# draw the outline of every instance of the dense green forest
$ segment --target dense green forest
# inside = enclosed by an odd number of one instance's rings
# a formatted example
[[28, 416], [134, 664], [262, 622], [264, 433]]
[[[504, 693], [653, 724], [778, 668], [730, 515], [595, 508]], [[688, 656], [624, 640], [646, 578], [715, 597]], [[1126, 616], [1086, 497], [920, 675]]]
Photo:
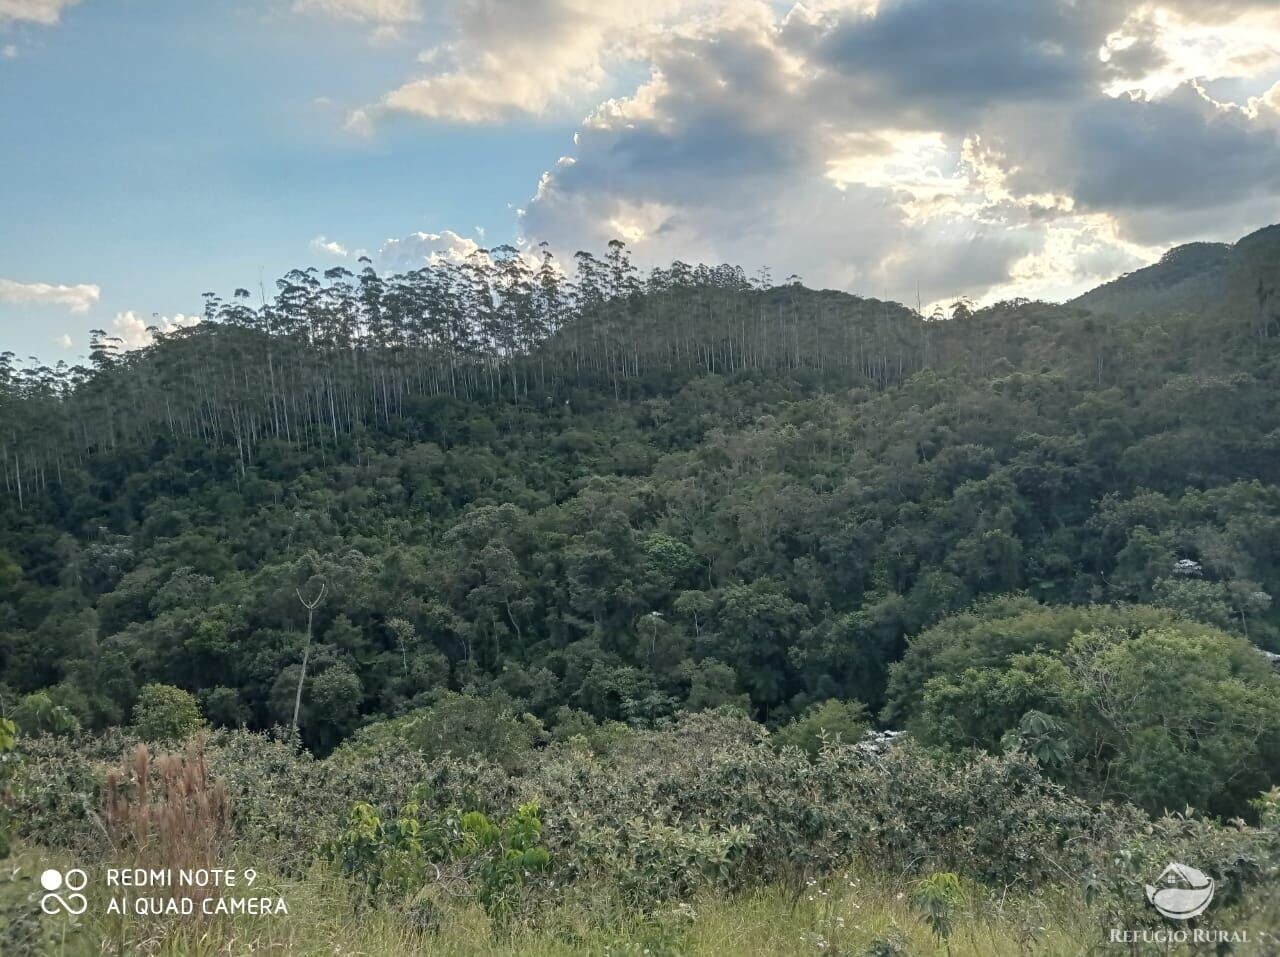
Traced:
[[[207, 322], [128, 353], [97, 335], [89, 368], [0, 367], [6, 493], [0, 513], [0, 669], [4, 706], [30, 726], [127, 724], [143, 685], [159, 683], [190, 690], [214, 725], [262, 728], [291, 722], [304, 650], [308, 660], [300, 724], [305, 744], [324, 753], [366, 723], [429, 706], [449, 690], [502, 698], [550, 727], [580, 717], [637, 722], [733, 702], [774, 726], [834, 698], [882, 711], [890, 665], [902, 657], [908, 638], [982, 597], [1017, 592], [1041, 604], [1144, 603], [1173, 610], [1269, 649], [1280, 649], [1274, 594], [1280, 571], [1280, 420], [1277, 260], [1256, 254], [1219, 309], [1150, 318], [1019, 301], [927, 319], [894, 304], [745, 278], [738, 269], [674, 266], [640, 279], [617, 243], [603, 261], [581, 253], [571, 282], [546, 253], [538, 270], [512, 250], [401, 275], [292, 272], [262, 307], [208, 297]], [[911, 717], [895, 699], [885, 718], [898, 725]]]
[[[0, 362], [0, 713], [0, 829], [45, 852], [173, 866], [175, 860], [251, 860], [308, 902], [317, 941], [273, 944], [328, 953], [343, 939], [334, 895], [397, 902], [360, 931], [396, 954], [427, 927], [445, 952], [473, 953], [473, 919], [602, 952], [597, 930], [634, 920], [646, 953], [692, 953], [747, 911], [764, 926], [818, 925], [837, 938], [830, 900], [861, 901], [857, 874], [886, 866], [875, 922], [847, 931], [880, 955], [969, 928], [975, 953], [1024, 952], [1051, 921], [1067, 942], [1089, 921], [1151, 920], [1129, 891], [1173, 854], [1218, 868], [1224, 905], [1243, 920], [1268, 906], [1280, 855], [1280, 769], [1280, 607], [1280, 234], [1275, 226], [1229, 247], [1191, 247], [1066, 305], [1017, 301], [924, 316], [899, 305], [681, 262], [640, 277], [620, 242], [565, 269], [506, 248], [401, 275], [304, 270], [283, 277], [273, 300], [207, 296], [206, 321], [131, 352], [97, 332], [87, 368]], [[665, 908], [707, 890], [765, 894], [752, 905], [711, 904], [712, 930]], [[36, 952], [46, 930], [0, 900], [0, 930]], [[119, 755], [141, 741], [170, 749], [187, 739], [188, 756]], [[1169, 289], [1209, 288], [1215, 293], [1170, 308]]]

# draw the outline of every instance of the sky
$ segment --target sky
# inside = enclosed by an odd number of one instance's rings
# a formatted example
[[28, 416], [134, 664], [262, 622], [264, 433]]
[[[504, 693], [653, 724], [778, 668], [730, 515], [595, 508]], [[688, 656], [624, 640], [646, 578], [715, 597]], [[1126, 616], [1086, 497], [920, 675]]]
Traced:
[[717, 0], [0, 0], [0, 351], [73, 363], [86, 354], [91, 328], [143, 346], [149, 325], [167, 329], [196, 321], [204, 292], [265, 291], [292, 267], [356, 266], [362, 254], [388, 272], [505, 243], [528, 249], [543, 241], [562, 257], [624, 238], [638, 263], [721, 262], [926, 308], [965, 295], [980, 303], [1019, 296], [1061, 300], [1157, 258], [1172, 245], [1194, 240], [1230, 241], [1280, 219], [1280, 1], [1262, 0], [817, 0], [804, 4]]

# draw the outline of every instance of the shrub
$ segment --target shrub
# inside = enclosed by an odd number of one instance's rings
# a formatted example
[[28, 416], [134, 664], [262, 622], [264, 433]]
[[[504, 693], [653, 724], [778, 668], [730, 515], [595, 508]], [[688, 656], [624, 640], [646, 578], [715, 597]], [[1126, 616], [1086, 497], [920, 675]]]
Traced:
[[[1133, 891], [1171, 860], [1192, 862], [1219, 880], [1223, 899], [1242, 909], [1274, 889], [1280, 870], [1280, 801], [1264, 795], [1256, 809], [1261, 825], [1223, 824], [1193, 816], [1151, 819], [1134, 807], [1090, 803], [1047, 779], [1035, 759], [1023, 751], [950, 755], [904, 740], [880, 756], [845, 744], [825, 747], [813, 758], [795, 748], [776, 749], [762, 727], [740, 715], [703, 712], [682, 717], [659, 730], [634, 730], [610, 743], [607, 755], [584, 748], [579, 740], [550, 744], [515, 775], [477, 757], [428, 757], [407, 742], [390, 739], [380, 751], [318, 761], [287, 737], [228, 730], [209, 734], [203, 751], [207, 780], [220, 782], [230, 800], [229, 852], [249, 852], [258, 866], [297, 877], [312, 867], [317, 849], [354, 829], [352, 806], [362, 801], [371, 810], [376, 872], [351, 867], [348, 878], [365, 886], [377, 878], [447, 908], [448, 889], [476, 902], [487, 881], [492, 914], [528, 912], [550, 876], [529, 865], [520, 880], [504, 885], [502, 872], [479, 873], [480, 859], [517, 850], [514, 837], [501, 837], [518, 806], [539, 803], [537, 843], [555, 863], [555, 882], [607, 910], [627, 904], [656, 917], [669, 901], [701, 893], [783, 883], [793, 894], [854, 862], [908, 878], [944, 872], [997, 888], [1091, 887], [1096, 900], [1136, 912], [1145, 904]], [[108, 764], [137, 742], [117, 734], [19, 739], [25, 768], [12, 802], [22, 836], [71, 850], [85, 862], [105, 854], [97, 817]], [[411, 837], [425, 848], [408, 880], [396, 877], [395, 849]], [[116, 770], [119, 791], [128, 793], [138, 773]], [[120, 847], [135, 854], [140, 842], [121, 840]], [[161, 790], [153, 760], [151, 794]], [[482, 815], [464, 823], [462, 809]]]
[[57, 704], [46, 691], [37, 691], [23, 697], [15, 707], [12, 716], [14, 722], [23, 735], [34, 736], [42, 733], [59, 734], [70, 734], [80, 730], [80, 721], [67, 707]]
[[617, 826], [583, 824], [572, 846], [578, 861], [592, 861], [591, 870], [608, 884], [617, 887], [627, 905], [644, 911], [671, 899], [686, 899], [704, 888], [731, 886], [744, 853], [753, 842], [753, 834], [745, 827], [717, 827], [704, 821], [695, 826], [681, 826], [636, 817]]
[[454, 808], [431, 815], [417, 802], [407, 803], [395, 817], [385, 821], [369, 803], [357, 802], [351, 810], [345, 831], [321, 848], [321, 854], [336, 865], [341, 874], [354, 880], [358, 906], [390, 894], [403, 897], [430, 883], [449, 889], [451, 894], [470, 893], [495, 920], [505, 921], [519, 910], [526, 881], [549, 870], [552, 858], [541, 844], [542, 826], [537, 803], [525, 803], [500, 823], [494, 823], [481, 811], [460, 812]]
[[1081, 881], [1086, 900], [1095, 907], [1101, 928], [1124, 926], [1155, 929], [1169, 925], [1133, 888], [1152, 882], [1172, 860], [1191, 864], [1215, 880], [1214, 913], [1230, 906], [1236, 922], [1274, 921], [1273, 907], [1280, 894], [1280, 814], [1280, 795], [1269, 792], [1256, 801], [1264, 826], [1250, 829], [1239, 822], [1225, 826], [1213, 819], [1194, 814], [1169, 814], [1155, 820], [1139, 822], [1109, 851], [1095, 845], [1093, 870]]
[[1155, 814], [1189, 805], [1226, 816], [1247, 813], [1248, 801], [1280, 774], [1280, 677], [1248, 642], [1205, 625], [1172, 619], [1167, 612], [1150, 609], [1028, 609], [1013, 601], [1010, 608], [996, 602], [939, 624], [916, 639], [894, 676], [896, 708], [912, 705], [911, 731], [921, 740], [956, 752], [975, 747], [994, 752], [1004, 747], [1026, 748], [1036, 754], [1053, 777], [1088, 798], [1130, 801]]
[[17, 729], [14, 722], [0, 717], [0, 861], [9, 856], [10, 844], [11, 820], [10, 804], [11, 793], [16, 772], [17, 755], [15, 754], [16, 734]]
[[869, 726], [866, 707], [859, 701], [841, 701], [833, 699], [810, 707], [804, 714], [779, 729], [773, 736], [773, 743], [778, 746], [796, 746], [812, 756], [817, 756], [824, 743], [837, 744], [853, 744], [862, 738]]
[[175, 686], [153, 683], [142, 688], [134, 709], [134, 730], [142, 739], [156, 741], [180, 741], [204, 725], [197, 699], [189, 693]]
[[462, 757], [478, 755], [511, 771], [522, 769], [533, 755], [535, 743], [545, 732], [533, 716], [517, 714], [502, 696], [486, 698], [447, 692], [432, 706], [389, 721], [376, 722], [360, 730], [339, 748], [336, 755], [363, 758], [385, 751], [389, 747], [402, 747], [407, 744], [429, 758], [438, 758], [450, 754]]
[[960, 879], [955, 873], [941, 872], [933, 874], [917, 883], [912, 895], [912, 903], [921, 913], [934, 936], [940, 940], [948, 940], [954, 929], [955, 913], [963, 902], [963, 894]]

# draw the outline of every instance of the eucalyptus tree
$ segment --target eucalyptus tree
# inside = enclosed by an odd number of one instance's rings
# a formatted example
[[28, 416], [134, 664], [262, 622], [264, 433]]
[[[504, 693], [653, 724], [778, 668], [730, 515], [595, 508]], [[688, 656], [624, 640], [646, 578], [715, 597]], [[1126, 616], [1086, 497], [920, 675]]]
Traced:
[[[692, 266], [678, 261], [640, 278], [624, 243], [614, 240], [602, 258], [579, 251], [570, 277], [545, 245], [530, 253], [507, 245], [474, 252], [461, 263], [439, 258], [401, 275], [380, 276], [365, 256], [358, 275], [345, 268], [291, 270], [275, 283], [275, 295], [253, 306], [248, 289], [236, 288], [228, 301], [208, 292], [200, 325], [165, 332], [151, 328], [149, 345], [133, 350], [101, 329], [92, 332], [88, 367], [27, 374], [9, 359], [5, 379], [5, 404], [12, 412], [0, 451], [8, 493], [21, 496], [59, 476], [62, 464], [95, 451], [145, 444], [161, 435], [233, 447], [241, 476], [246, 477], [265, 438], [328, 454], [374, 422], [387, 427], [404, 414], [407, 399], [446, 394], [459, 399], [524, 403], [535, 391], [541, 403], [567, 389], [604, 385], [620, 400], [656, 369], [677, 375], [811, 369], [824, 381], [890, 384], [921, 368], [919, 317], [901, 307], [869, 300], [803, 293], [793, 284], [774, 290], [732, 266]], [[931, 347], [943, 362], [948, 344]]]

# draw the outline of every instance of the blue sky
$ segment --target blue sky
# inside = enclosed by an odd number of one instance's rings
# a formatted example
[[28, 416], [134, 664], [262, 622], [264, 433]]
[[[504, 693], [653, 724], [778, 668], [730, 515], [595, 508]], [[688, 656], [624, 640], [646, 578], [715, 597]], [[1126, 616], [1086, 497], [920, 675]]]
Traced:
[[802, 7], [748, 0], [454, 0], [225, 0], [203, 4], [138, 0], [0, 0], [0, 350], [70, 362], [86, 351], [89, 328], [103, 328], [135, 345], [146, 342], [145, 324], [179, 324], [201, 309], [201, 292], [267, 285], [293, 266], [351, 264], [363, 251], [385, 270], [468, 253], [478, 245], [546, 240], [563, 255], [622, 236], [645, 264], [681, 259], [731, 261], [824, 285], [909, 301], [1071, 295], [1191, 238], [1231, 239], [1280, 217], [1280, 15], [1272, 2], [1084, 0], [819, 0]]

